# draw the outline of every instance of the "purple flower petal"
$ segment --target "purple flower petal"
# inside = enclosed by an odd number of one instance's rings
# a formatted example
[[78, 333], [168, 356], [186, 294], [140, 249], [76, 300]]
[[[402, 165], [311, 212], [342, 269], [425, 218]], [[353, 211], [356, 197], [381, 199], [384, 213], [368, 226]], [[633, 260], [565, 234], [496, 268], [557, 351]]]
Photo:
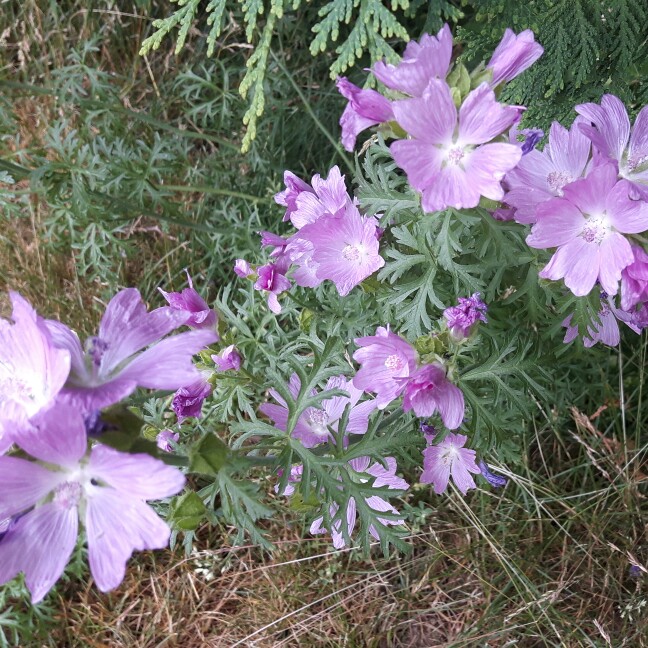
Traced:
[[191, 383], [199, 378], [200, 374], [192, 362], [193, 355], [204, 349], [218, 339], [214, 331], [207, 330], [185, 332], [163, 340], [148, 349], [133, 360], [118, 376], [121, 381], [132, 381], [145, 388], [172, 390]]
[[[459, 136], [460, 140], [476, 144], [483, 144], [490, 141], [508, 129], [520, 118], [522, 110], [520, 107], [507, 105], [498, 103], [494, 92], [487, 83], [483, 83], [468, 94], [459, 111]], [[521, 150], [517, 162], [521, 157]]]
[[88, 542], [88, 556], [92, 575], [99, 589], [103, 592], [113, 589], [121, 583], [125, 575], [126, 563], [134, 550], [161, 549], [168, 545], [170, 530], [164, 521], [160, 519], [150, 506], [141, 501], [125, 497], [121, 492], [101, 488], [88, 498], [85, 520]]
[[50, 471], [37, 464], [15, 457], [1, 456], [0, 461], [0, 518], [6, 518], [19, 513], [31, 507], [53, 490], [58, 485], [65, 481], [66, 477], [64, 473]]
[[342, 95], [349, 100], [340, 120], [340, 125], [342, 129], [342, 141], [346, 150], [353, 151], [356, 141], [357, 135], [364, 130], [374, 125], [394, 119], [390, 101], [374, 90], [368, 89], [363, 90], [349, 81], [344, 77], [339, 77], [336, 82], [337, 88]]
[[212, 392], [212, 386], [204, 376], [200, 375], [197, 380], [185, 387], [178, 389], [174, 396], [172, 403], [172, 409], [177, 414], [179, 424], [186, 418], [200, 418], [202, 415], [202, 407], [205, 400]]
[[379, 245], [376, 233], [377, 224], [375, 219], [362, 217], [355, 206], [349, 206], [341, 216], [325, 216], [315, 223], [304, 227], [299, 231], [299, 236], [310, 241], [313, 246], [313, 259], [319, 265], [315, 273], [319, 279], [333, 281], [340, 296], [345, 296], [356, 286], [384, 265], [384, 261], [378, 252]]
[[464, 398], [461, 390], [447, 380], [444, 369], [439, 364], [429, 364], [421, 367], [410, 377], [404, 390], [403, 411], [413, 410], [418, 417], [430, 417], [438, 410], [446, 427], [454, 430], [462, 424], [465, 409]]
[[402, 128], [408, 132], [414, 138], [429, 142], [445, 142], [451, 140], [457, 121], [457, 110], [453, 101], [449, 86], [444, 81], [432, 80], [421, 98], [406, 99], [394, 102], [393, 109], [396, 120]]
[[39, 603], [59, 579], [73, 551], [78, 533], [77, 507], [64, 508], [52, 502], [39, 507], [19, 519], [14, 526], [0, 542], [0, 583], [5, 583], [20, 571], [25, 572], [25, 582], [32, 595], [32, 603]]
[[452, 51], [452, 35], [449, 27], [446, 23], [435, 37], [424, 33], [419, 42], [411, 41], [407, 46], [400, 64], [396, 65], [387, 64], [383, 62], [377, 62], [372, 69], [373, 74], [385, 85], [390, 88], [414, 96], [421, 96], [427, 87], [431, 79], [438, 78], [445, 79], [449, 68]]
[[516, 35], [512, 30], [507, 28], [503, 37], [493, 54], [487, 66], [493, 73], [492, 85], [496, 86], [503, 82], [509, 82], [531, 66], [544, 52], [543, 46], [535, 42], [533, 31], [525, 30]]
[[172, 443], [178, 443], [179, 439], [179, 433], [175, 433], [169, 429], [164, 429], [159, 432], [156, 437], [156, 443], [157, 447], [165, 452], [171, 452], [175, 449]]
[[32, 420], [33, 427], [23, 432], [17, 441], [19, 446], [32, 456], [42, 461], [68, 467], [75, 466], [87, 451], [87, 437], [84, 420], [79, 411], [65, 404], [61, 403], [45, 412], [38, 415]]
[[231, 370], [237, 371], [240, 369], [242, 360], [238, 351], [234, 345], [230, 345], [217, 354], [212, 355], [211, 357], [220, 372]]
[[377, 409], [383, 409], [401, 393], [405, 386], [405, 379], [415, 372], [417, 355], [414, 348], [404, 339], [382, 327], [378, 327], [375, 335], [355, 339], [355, 343], [360, 347], [353, 355], [354, 360], [362, 365], [352, 381], [356, 388], [377, 393], [376, 404]]
[[391, 144], [390, 151], [397, 165], [408, 173], [408, 181], [413, 188], [419, 191], [425, 190], [436, 181], [442, 168], [443, 156], [440, 150], [430, 149], [430, 145], [427, 141], [405, 140], [400, 140]]
[[589, 122], [593, 123], [594, 127], [583, 124], [581, 129], [591, 140], [596, 147], [605, 155], [616, 160], [621, 159], [630, 135], [630, 122], [624, 105], [616, 96], [607, 94], [602, 97], [601, 106], [591, 103], [578, 105], [575, 109], [578, 114], [586, 118]]
[[173, 292], [169, 293], [159, 288], [158, 289], [170, 305], [171, 309], [179, 311], [185, 314], [186, 318], [184, 324], [196, 328], [208, 328], [215, 329], [217, 322], [217, 313], [212, 309], [210, 309], [207, 303], [193, 287], [193, 281], [187, 270], [186, 271], [189, 287], [179, 292]]
[[466, 435], [449, 434], [437, 445], [428, 447], [423, 451], [424, 459], [424, 468], [421, 478], [421, 483], [433, 483], [436, 494], [442, 494], [446, 489], [451, 475], [459, 490], [465, 495], [468, 489], [475, 488], [474, 480], [469, 473], [479, 474], [480, 470], [475, 462], [475, 451], [464, 447], [467, 440]]
[[106, 345], [101, 354], [101, 366], [104, 373], [111, 373], [120, 363], [137, 352], [155, 342], [185, 323], [186, 312], [165, 307], [148, 312], [138, 290], [130, 287], [119, 292], [110, 301], [100, 324], [97, 338]]
[[140, 453], [136, 454], [123, 453], [100, 444], [93, 447], [88, 465], [88, 469], [93, 478], [101, 480], [113, 488], [131, 497], [143, 500], [153, 500], [168, 497], [181, 491], [185, 484], [185, 477], [177, 468], [167, 465], [162, 461], [147, 454]]
[[27, 427], [29, 419], [52, 405], [69, 375], [71, 361], [69, 351], [55, 348], [52, 338], [45, 325], [28, 302], [17, 293], [11, 292], [10, 296], [13, 308], [12, 315], [13, 324], [0, 318], [0, 453], [6, 451], [19, 435], [22, 428]]

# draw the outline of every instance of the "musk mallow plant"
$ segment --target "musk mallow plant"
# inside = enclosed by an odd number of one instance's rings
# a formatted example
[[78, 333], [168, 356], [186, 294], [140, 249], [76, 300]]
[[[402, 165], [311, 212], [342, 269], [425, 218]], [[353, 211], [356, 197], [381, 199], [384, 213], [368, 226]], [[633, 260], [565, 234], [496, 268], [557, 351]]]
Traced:
[[[259, 245], [233, 264], [232, 280], [211, 303], [187, 275], [188, 287], [160, 290], [168, 304], [149, 311], [135, 289], [121, 290], [108, 305], [97, 335], [84, 342], [62, 323], [40, 319], [23, 299], [14, 296], [14, 316], [2, 323], [1, 369], [3, 454], [0, 556], [7, 556], [0, 575], [6, 581], [22, 571], [36, 601], [42, 598], [60, 575], [81, 531], [87, 540], [91, 570], [101, 590], [117, 586], [130, 553], [181, 541], [189, 552], [204, 523], [220, 526], [224, 542], [251, 541], [269, 549], [272, 539], [259, 522], [286, 506], [303, 517], [310, 534], [328, 536], [335, 549], [356, 544], [408, 550], [407, 502], [414, 486], [430, 507], [438, 496], [471, 497], [471, 489], [505, 487], [501, 464], [514, 474], [538, 406], [559, 414], [597, 380], [623, 334], [633, 343], [646, 325], [648, 206], [645, 199], [644, 111], [632, 126], [615, 98], [579, 107], [572, 126], [553, 124], [546, 139], [531, 123], [521, 128], [525, 108], [502, 101], [504, 86], [532, 65], [543, 51], [531, 32], [507, 32], [491, 58], [470, 70], [454, 57], [449, 26], [408, 45], [400, 63], [374, 62], [375, 89], [363, 89], [341, 78], [337, 85], [348, 102], [341, 116], [342, 142], [350, 150], [366, 135], [353, 177], [345, 177], [337, 166], [304, 179], [289, 170], [275, 199], [276, 228], [258, 233]], [[59, 535], [58, 550], [45, 555], [33, 539], [50, 527]], [[110, 504], [131, 481], [134, 487], [123, 496], [128, 515], [116, 522]]]

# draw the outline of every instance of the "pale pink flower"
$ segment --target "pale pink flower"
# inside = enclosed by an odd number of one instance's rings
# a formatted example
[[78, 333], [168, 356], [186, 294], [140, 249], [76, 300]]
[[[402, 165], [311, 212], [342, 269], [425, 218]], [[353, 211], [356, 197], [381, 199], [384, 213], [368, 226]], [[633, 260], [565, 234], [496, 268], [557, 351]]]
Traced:
[[464, 447], [468, 436], [457, 434], [449, 434], [437, 445], [428, 446], [423, 452], [424, 456], [424, 468], [421, 478], [421, 483], [433, 483], [435, 494], [441, 494], [446, 490], [451, 475], [454, 483], [464, 496], [469, 489], [474, 489], [476, 485], [471, 473], [477, 474], [481, 472], [475, 461], [476, 457], [476, 451]]
[[622, 270], [632, 263], [634, 259], [630, 243], [622, 234], [638, 233], [648, 229], [648, 205], [640, 201], [631, 200], [629, 196], [630, 184], [624, 180], [618, 181], [616, 167], [612, 164], [605, 164], [592, 169], [585, 179], [576, 181], [564, 187], [563, 197], [555, 198], [541, 204], [537, 210], [537, 220], [526, 242], [535, 249], [558, 247], [551, 260], [540, 273], [540, 277], [555, 280], [564, 278], [566, 286], [577, 296], [587, 295], [598, 280], [606, 293], [614, 296], [617, 292]]
[[430, 417], [438, 410], [445, 426], [450, 429], [456, 429], [461, 425], [465, 411], [465, 406], [463, 394], [460, 389], [449, 381], [442, 366], [435, 364], [429, 364], [421, 367], [407, 380], [404, 392], [403, 405], [403, 411], [413, 410], [417, 417]]
[[502, 142], [490, 143], [508, 129], [520, 116], [521, 108], [498, 103], [491, 88], [486, 82], [468, 94], [458, 113], [446, 81], [432, 80], [421, 97], [393, 102], [393, 108], [397, 122], [410, 135], [410, 139], [398, 140], [391, 145], [390, 150], [398, 166], [405, 170], [410, 185], [422, 194], [422, 207], [427, 212], [441, 211], [451, 207], [459, 209], [476, 207], [482, 196], [497, 201], [503, 200], [504, 192], [501, 182], [505, 174], [515, 167], [522, 157], [522, 150], [514, 144]]
[[360, 347], [354, 354], [352, 358], [362, 366], [352, 381], [357, 388], [377, 394], [376, 401], [378, 409], [383, 409], [401, 394], [405, 387], [406, 379], [415, 371], [417, 356], [415, 349], [404, 339], [383, 327], [378, 327], [375, 335], [355, 339], [355, 343]]

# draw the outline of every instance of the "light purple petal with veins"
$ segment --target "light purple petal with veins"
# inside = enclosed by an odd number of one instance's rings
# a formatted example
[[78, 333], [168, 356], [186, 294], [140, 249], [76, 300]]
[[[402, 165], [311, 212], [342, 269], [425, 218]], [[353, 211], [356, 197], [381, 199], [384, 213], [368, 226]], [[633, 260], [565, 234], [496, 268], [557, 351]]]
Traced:
[[628, 311], [641, 302], [648, 302], [648, 255], [640, 246], [632, 245], [633, 258], [633, 262], [622, 271], [621, 290], [621, 309]]
[[523, 110], [521, 107], [502, 104], [497, 102], [494, 92], [487, 83], [483, 83], [468, 94], [461, 106], [459, 113], [459, 140], [474, 144], [483, 144], [490, 141], [510, 128], [520, 117]]
[[470, 473], [477, 474], [481, 472], [475, 461], [476, 454], [474, 450], [464, 447], [467, 440], [466, 435], [448, 434], [439, 444], [427, 447], [423, 452], [424, 458], [424, 468], [421, 478], [421, 483], [432, 483], [436, 494], [441, 494], [446, 490], [450, 476], [459, 490], [465, 495], [467, 490], [477, 487]]
[[164, 498], [178, 493], [185, 485], [185, 478], [180, 471], [145, 453], [131, 454], [120, 452], [104, 445], [98, 444], [91, 451], [88, 469], [94, 478], [104, 482], [114, 489], [123, 493], [129, 497], [145, 500], [152, 500]]
[[126, 498], [120, 492], [104, 488], [98, 490], [88, 498], [85, 520], [88, 543], [88, 557], [92, 575], [100, 591], [106, 592], [118, 586], [124, 578], [127, 561], [135, 550], [160, 549], [168, 545], [170, 529], [145, 502], [136, 499]]
[[378, 327], [375, 335], [355, 339], [355, 343], [360, 347], [353, 355], [354, 360], [360, 364], [361, 368], [352, 380], [357, 389], [377, 393], [376, 404], [377, 409], [383, 409], [401, 394], [405, 386], [405, 379], [415, 372], [417, 355], [415, 350], [406, 340], [382, 327]]
[[127, 380], [136, 381], [138, 385], [152, 389], [159, 389], [172, 390], [191, 383], [201, 375], [192, 363], [192, 356], [218, 340], [215, 332], [208, 330], [201, 330], [182, 333], [163, 340], [136, 357], [118, 376], [120, 380]]
[[384, 84], [390, 88], [414, 96], [421, 96], [428, 86], [431, 79], [438, 78], [445, 79], [449, 68], [452, 51], [452, 35], [449, 27], [446, 23], [435, 37], [425, 33], [418, 42], [410, 41], [405, 50], [402, 61], [397, 65], [380, 62], [375, 63], [372, 69], [373, 74]]
[[578, 114], [584, 116], [588, 122], [593, 122], [593, 126], [583, 123], [580, 128], [590, 139], [595, 146], [605, 155], [617, 161], [621, 160], [630, 136], [630, 123], [626, 109], [622, 102], [616, 96], [607, 94], [602, 97], [600, 105], [589, 103], [577, 105], [575, 109]]
[[185, 313], [186, 317], [185, 324], [194, 328], [215, 328], [217, 323], [217, 316], [215, 311], [211, 309], [199, 293], [194, 289], [192, 279], [187, 270], [185, 270], [189, 286], [180, 292], [166, 292], [160, 288], [157, 288], [167, 301], [172, 309]]
[[358, 134], [371, 126], [392, 120], [394, 117], [390, 101], [373, 89], [362, 89], [352, 83], [346, 77], [339, 77], [336, 82], [338, 90], [349, 101], [340, 119], [340, 125], [342, 129], [342, 141], [346, 151], [353, 151]]
[[32, 427], [22, 435], [18, 442], [21, 448], [35, 458], [45, 462], [67, 467], [76, 466], [87, 450], [87, 437], [84, 420], [79, 410], [60, 402], [56, 407], [38, 415], [32, 421]]
[[56, 348], [44, 322], [25, 299], [17, 293], [10, 292], [12, 307], [12, 323], [0, 318], [0, 454], [6, 451], [19, 437], [22, 429], [28, 427], [30, 418], [52, 406], [69, 375], [71, 361], [69, 351]]
[[494, 52], [487, 66], [493, 73], [492, 85], [496, 86], [503, 82], [509, 82], [530, 67], [544, 52], [543, 47], [535, 41], [534, 34], [531, 30], [525, 30], [516, 35], [512, 30], [507, 28], [503, 37]]
[[65, 474], [48, 470], [37, 464], [17, 457], [1, 456], [0, 461], [0, 518], [4, 519], [17, 514], [33, 506], [65, 480]]
[[39, 507], [27, 515], [21, 517], [0, 542], [0, 583], [5, 583], [22, 570], [25, 574], [25, 582], [32, 595], [32, 603], [35, 604], [41, 601], [61, 576], [74, 548], [78, 532], [78, 521], [76, 507], [64, 508], [52, 502]]
[[430, 417], [438, 410], [445, 426], [451, 429], [456, 429], [462, 424], [465, 409], [464, 398], [460, 389], [448, 381], [444, 369], [438, 364], [429, 364], [421, 367], [411, 376], [405, 388], [403, 403], [403, 411], [413, 410], [418, 417]]

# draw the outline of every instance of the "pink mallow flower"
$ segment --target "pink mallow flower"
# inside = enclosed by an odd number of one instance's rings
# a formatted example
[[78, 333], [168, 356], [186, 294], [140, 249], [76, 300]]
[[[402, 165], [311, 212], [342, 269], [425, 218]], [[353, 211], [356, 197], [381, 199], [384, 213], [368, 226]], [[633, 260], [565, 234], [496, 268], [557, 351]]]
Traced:
[[240, 369], [242, 360], [238, 351], [234, 345], [230, 345], [217, 354], [212, 355], [211, 358], [217, 366], [218, 371], [225, 371], [232, 370], [237, 371]]
[[[331, 439], [329, 428], [336, 432], [346, 406], [350, 405], [349, 419], [345, 432], [349, 434], [364, 434], [368, 429], [369, 416], [376, 408], [376, 400], [359, 402], [363, 392], [354, 386], [352, 382], [341, 375], [330, 378], [323, 391], [340, 390], [347, 392], [348, 396], [336, 396], [321, 400], [321, 407], [308, 407], [300, 416], [292, 433], [293, 437], [300, 440], [305, 447], [310, 448]], [[286, 402], [278, 392], [271, 388], [269, 392], [278, 404], [265, 403], [260, 406], [260, 411], [271, 419], [278, 429], [286, 430], [289, 412]], [[288, 387], [292, 397], [296, 399], [300, 390], [300, 381], [297, 374], [292, 374]]]
[[38, 417], [31, 432], [18, 440], [20, 447], [43, 464], [16, 457], [0, 457], [0, 519], [14, 517], [14, 521], [0, 540], [0, 584], [5, 584], [22, 571], [34, 604], [41, 601], [61, 576], [76, 545], [80, 522], [86, 533], [90, 568], [94, 581], [103, 593], [118, 586], [123, 581], [127, 562], [134, 550], [161, 549], [168, 545], [171, 530], [146, 502], [175, 495], [184, 487], [185, 479], [180, 471], [147, 454], [127, 454], [99, 444], [88, 453], [85, 427], [80, 413], [71, 407], [59, 405]]
[[628, 311], [638, 304], [644, 302], [648, 302], [648, 254], [640, 247], [632, 244], [633, 262], [623, 269], [621, 277], [621, 309]]
[[71, 354], [71, 370], [69, 378], [60, 397], [87, 414], [127, 398], [138, 386], [152, 389], [175, 390], [197, 379], [199, 374], [192, 361], [193, 356], [218, 339], [215, 331], [207, 329], [185, 332], [161, 339], [186, 322], [187, 312], [164, 307], [148, 312], [138, 290], [131, 288], [122, 290], [110, 300], [100, 324], [98, 334], [87, 339], [84, 348], [75, 332], [59, 322], [48, 320], [46, 324], [54, 344]]
[[542, 46], [535, 41], [533, 32], [527, 29], [516, 35], [511, 29], [507, 28], [503, 37], [494, 52], [487, 66], [493, 72], [492, 87], [498, 86], [500, 83], [509, 82], [527, 69], [543, 54], [544, 50]]
[[[366, 474], [374, 478], [373, 486], [377, 488], [386, 487], [390, 490], [406, 490], [410, 487], [406, 481], [396, 475], [397, 466], [396, 461], [393, 457], [385, 457], [387, 468], [377, 462], [370, 465], [370, 458], [365, 456], [349, 461], [349, 466], [355, 474]], [[342, 531], [343, 520], [338, 519], [332, 522], [330, 529], [325, 526], [324, 516], [320, 516], [313, 521], [310, 528], [310, 533], [314, 535], [330, 533], [332, 538], [334, 548], [340, 549], [347, 545], [346, 537], [350, 538], [355, 527], [357, 515], [357, 505], [354, 497], [349, 497], [344, 517], [346, 524], [346, 536]], [[398, 511], [383, 497], [378, 495], [372, 495], [364, 498], [367, 505], [376, 512], [384, 512], [398, 515]], [[404, 518], [383, 518], [377, 517], [378, 522], [384, 526], [404, 524]], [[336, 503], [332, 503], [329, 508], [330, 519], [334, 519], [338, 513], [340, 506]], [[380, 535], [373, 524], [368, 528], [371, 535], [378, 540]], [[360, 482], [367, 482], [369, 478], [360, 478]]]
[[287, 208], [282, 221], [289, 221], [292, 214], [297, 208], [296, 199], [303, 193], [313, 193], [313, 188], [307, 183], [290, 171], [286, 170], [284, 173], [284, 178], [285, 190], [274, 195], [274, 199], [276, 203]]
[[449, 331], [454, 338], [460, 340], [469, 337], [472, 333], [476, 326], [478, 321], [487, 322], [485, 314], [488, 307], [480, 298], [480, 293], [474, 293], [470, 298], [458, 298], [458, 305], [450, 307], [444, 310], [443, 315], [446, 321]]
[[187, 418], [200, 418], [202, 415], [202, 406], [206, 398], [211, 394], [212, 388], [210, 384], [204, 376], [199, 376], [197, 380], [188, 385], [177, 390], [172, 401], [172, 408], [176, 414], [179, 422], [180, 423]]
[[325, 215], [338, 215], [354, 202], [348, 194], [345, 182], [345, 178], [336, 164], [329, 170], [328, 176], [324, 179], [318, 173], [312, 177], [312, 192], [300, 192], [295, 199], [295, 208], [290, 215], [290, 219], [293, 225], [298, 229], [315, 222]]
[[371, 89], [362, 89], [352, 83], [345, 77], [339, 77], [336, 82], [339, 92], [349, 101], [340, 119], [340, 125], [342, 129], [342, 142], [345, 149], [350, 152], [354, 150], [358, 134], [372, 126], [390, 121], [394, 119], [391, 102], [379, 93]]
[[242, 278], [248, 278], [255, 275], [255, 271], [254, 270], [249, 262], [243, 259], [239, 259], [235, 260], [234, 271], [236, 275]]
[[460, 389], [448, 380], [444, 368], [436, 363], [421, 366], [407, 381], [404, 391], [403, 406], [404, 411], [413, 410], [417, 417], [430, 417], [438, 410], [445, 426], [450, 429], [456, 429], [461, 425], [465, 411], [465, 406], [463, 394]]
[[[585, 348], [589, 348], [600, 342], [608, 346], [615, 347], [620, 343], [620, 334], [619, 321], [626, 323], [635, 333], [639, 334], [644, 326], [638, 326], [633, 313], [615, 307], [613, 300], [604, 294], [601, 297], [601, 308], [598, 314], [599, 321], [592, 320], [587, 329], [588, 335], [582, 337]], [[578, 335], [578, 327], [571, 324], [573, 315], [569, 315], [562, 323], [563, 327], [567, 328], [563, 342], [567, 344], [573, 341]]]
[[195, 329], [200, 329], [207, 328], [215, 330], [217, 323], [217, 315], [214, 309], [210, 309], [205, 301], [194, 288], [192, 279], [187, 270], [186, 271], [189, 286], [180, 292], [166, 292], [161, 288], [157, 288], [164, 297], [172, 309], [186, 313], [186, 318], [185, 325]]
[[526, 241], [533, 248], [558, 248], [550, 261], [540, 273], [540, 277], [555, 280], [564, 278], [566, 286], [577, 296], [588, 295], [598, 279], [604, 291], [610, 295], [616, 294], [623, 269], [632, 263], [634, 259], [630, 244], [623, 234], [641, 232], [648, 229], [648, 204], [631, 200], [629, 196], [630, 184], [625, 180], [617, 181], [617, 172], [614, 164], [605, 164], [593, 169], [587, 177], [564, 187], [563, 197], [552, 199], [540, 205], [537, 210], [537, 221]]
[[634, 190], [632, 197], [648, 200], [648, 106], [644, 106], [639, 113], [631, 130], [629, 118], [625, 106], [616, 96], [607, 94], [602, 97], [600, 105], [589, 103], [576, 106], [575, 111], [585, 118], [585, 123], [581, 123], [580, 128], [598, 150], [606, 157], [617, 162], [620, 177], [631, 182]]
[[361, 216], [355, 205], [349, 205], [338, 215], [326, 215], [311, 224], [305, 225], [292, 239], [293, 247], [298, 240], [303, 248], [293, 248], [297, 254], [289, 249], [288, 254], [297, 264], [308, 266], [318, 283], [328, 279], [334, 283], [340, 296], [345, 296], [356, 286], [384, 265], [384, 259], [380, 256], [376, 218]]
[[354, 386], [365, 391], [377, 393], [376, 404], [378, 409], [383, 409], [399, 396], [405, 387], [406, 379], [416, 370], [417, 355], [415, 349], [407, 341], [383, 327], [378, 327], [375, 335], [355, 339], [355, 343], [360, 347], [353, 355], [354, 360], [362, 366], [353, 379]]
[[422, 96], [432, 78], [445, 79], [448, 73], [452, 52], [452, 35], [449, 27], [446, 23], [435, 37], [424, 33], [419, 42], [411, 41], [406, 46], [402, 60], [398, 65], [388, 64], [382, 61], [375, 63], [372, 69], [374, 76], [386, 86], [391, 89], [416, 97]]
[[270, 257], [274, 258], [283, 256], [288, 241], [285, 238], [268, 231], [261, 231], [259, 233], [261, 237], [261, 245], [264, 247], [272, 247], [273, 249], [270, 253]]
[[476, 207], [482, 196], [499, 202], [505, 195], [501, 183], [505, 174], [515, 167], [522, 157], [521, 148], [511, 143], [489, 143], [507, 130], [518, 119], [522, 108], [497, 103], [493, 90], [485, 82], [467, 96], [458, 113], [449, 87], [445, 81], [432, 80], [422, 97], [397, 101], [393, 105], [395, 116], [400, 126], [409, 133], [410, 139], [396, 141], [389, 147], [396, 163], [406, 172], [410, 185], [422, 194], [422, 207], [427, 212], [441, 211], [451, 207], [459, 209]]
[[280, 313], [282, 309], [278, 299], [278, 295], [292, 287], [290, 282], [277, 264], [271, 263], [257, 268], [258, 278], [254, 285], [254, 288], [268, 293], [267, 302], [271, 311], [276, 314]]
[[[294, 494], [296, 489], [296, 485], [301, 482], [303, 473], [303, 464], [299, 464], [292, 466], [284, 489], [280, 494], [279, 489], [279, 484], [274, 485], [274, 492], [280, 495], [288, 497]], [[281, 478], [283, 475], [283, 471], [279, 470], [277, 475]]]
[[555, 197], [563, 197], [563, 187], [584, 176], [587, 170], [591, 144], [580, 130], [579, 123], [583, 120], [578, 117], [569, 131], [555, 121], [551, 126], [548, 142], [543, 151], [532, 150], [522, 157], [518, 165], [506, 175], [506, 183], [508, 190], [504, 198], [505, 203], [515, 208], [514, 219], [520, 223], [531, 224], [536, 222], [536, 210], [539, 205]]
[[156, 437], [156, 444], [158, 448], [165, 452], [171, 452], [175, 449], [172, 443], [177, 443], [179, 440], [179, 433], [175, 433], [169, 429], [164, 429], [159, 432]]
[[424, 453], [423, 472], [420, 479], [421, 483], [433, 483], [435, 494], [440, 494], [446, 491], [451, 475], [454, 483], [464, 496], [469, 489], [474, 489], [476, 485], [470, 473], [477, 474], [481, 472], [476, 463], [476, 451], [464, 447], [467, 440], [466, 435], [448, 434], [439, 444], [426, 447]]
[[30, 304], [19, 293], [11, 292], [10, 297], [13, 308], [11, 317], [12, 322], [0, 318], [0, 455], [6, 451], [23, 428], [28, 426], [31, 418], [52, 405], [67, 379], [70, 371], [70, 355], [69, 351], [55, 347], [46, 328]]

